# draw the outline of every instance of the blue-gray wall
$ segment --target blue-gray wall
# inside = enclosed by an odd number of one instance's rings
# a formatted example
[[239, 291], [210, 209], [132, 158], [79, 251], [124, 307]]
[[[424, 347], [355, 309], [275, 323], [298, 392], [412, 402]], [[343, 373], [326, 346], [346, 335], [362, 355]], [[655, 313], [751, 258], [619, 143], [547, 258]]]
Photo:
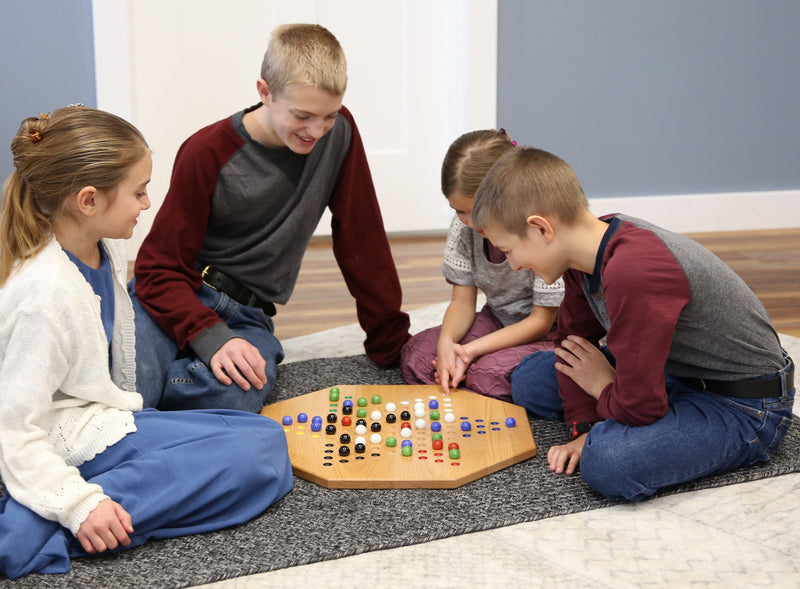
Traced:
[[0, 94], [2, 101], [0, 112], [0, 181], [5, 179], [13, 168], [9, 145], [22, 120], [29, 116], [37, 116], [41, 112], [49, 112], [59, 107], [78, 102], [96, 107], [91, 0], [0, 0]]
[[566, 159], [576, 170], [589, 197], [707, 193], [800, 188], [800, 1], [784, 0], [499, 0], [498, 125], [506, 128], [517, 141], [547, 149]]

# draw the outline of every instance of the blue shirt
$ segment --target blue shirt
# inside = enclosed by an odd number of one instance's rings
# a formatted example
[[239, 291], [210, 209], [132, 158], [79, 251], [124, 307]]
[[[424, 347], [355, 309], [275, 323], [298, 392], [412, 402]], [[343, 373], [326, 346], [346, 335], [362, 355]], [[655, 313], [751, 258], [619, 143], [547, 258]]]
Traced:
[[101, 318], [109, 345], [112, 337], [114, 320], [114, 281], [108, 257], [103, 247], [98, 242], [98, 248], [100, 252], [101, 262], [99, 269], [92, 268], [81, 261], [69, 251], [64, 250], [67, 255], [76, 266], [101, 300]]

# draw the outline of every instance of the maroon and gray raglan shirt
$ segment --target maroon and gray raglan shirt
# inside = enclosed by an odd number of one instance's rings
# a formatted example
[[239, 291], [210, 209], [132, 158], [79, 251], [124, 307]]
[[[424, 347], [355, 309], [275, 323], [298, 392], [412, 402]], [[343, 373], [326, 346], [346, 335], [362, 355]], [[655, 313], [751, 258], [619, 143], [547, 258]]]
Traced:
[[679, 377], [725, 380], [739, 380], [773, 374], [784, 366], [779, 339], [762, 304], [743, 281], [726, 265], [709, 251], [689, 238], [626, 215], [613, 215], [602, 218], [609, 226], [598, 252], [592, 275], [570, 269], [564, 276], [566, 292], [558, 317], [559, 342], [572, 333], [598, 344], [602, 337], [616, 361], [616, 374], [596, 401], [565, 375], [557, 373], [566, 422], [588, 422], [611, 419], [633, 426], [648, 425], [663, 416], [668, 408], [664, 374]]
[[364, 345], [367, 355], [381, 367], [396, 363], [402, 346], [408, 338], [409, 317], [400, 310], [402, 298], [398, 275], [389, 246], [362, 141], [351, 113], [343, 107], [332, 128], [307, 155], [296, 154], [287, 148], [270, 148], [251, 139], [242, 122], [245, 110], [202, 129], [185, 141], [177, 153], [168, 193], [137, 256], [135, 271], [137, 297], [159, 326], [183, 349], [190, 346], [205, 362], [233, 334], [216, 312], [202, 304], [195, 294], [202, 284], [200, 269], [208, 263], [243, 284], [263, 300], [284, 305], [292, 294], [305, 250], [326, 207], [332, 212], [333, 251], [347, 286], [356, 301], [358, 321], [366, 333]]

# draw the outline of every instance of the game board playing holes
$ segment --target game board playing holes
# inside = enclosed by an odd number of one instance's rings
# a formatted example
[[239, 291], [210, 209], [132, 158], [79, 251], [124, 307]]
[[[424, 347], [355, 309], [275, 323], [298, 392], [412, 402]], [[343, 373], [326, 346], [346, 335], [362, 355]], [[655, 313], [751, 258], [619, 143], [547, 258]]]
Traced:
[[268, 405], [262, 410], [262, 414], [284, 424], [290, 457], [296, 475], [329, 488], [455, 488], [536, 455], [536, 447], [524, 408], [488, 397], [456, 389], [447, 396], [437, 385], [339, 385]]

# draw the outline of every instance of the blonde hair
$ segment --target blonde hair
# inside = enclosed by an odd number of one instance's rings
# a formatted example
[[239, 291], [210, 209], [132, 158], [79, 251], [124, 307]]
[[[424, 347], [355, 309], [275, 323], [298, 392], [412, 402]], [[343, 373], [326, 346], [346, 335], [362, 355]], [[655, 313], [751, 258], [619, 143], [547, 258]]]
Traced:
[[40, 251], [53, 235], [53, 219], [63, 210], [67, 200], [85, 186], [92, 186], [101, 191], [110, 191], [121, 182], [130, 167], [139, 161], [149, 149], [142, 135], [134, 126], [113, 114], [81, 106], [70, 106], [55, 111], [49, 115], [25, 118], [10, 145], [15, 168], [3, 184], [0, 208], [0, 287], [7, 281], [16, 260], [25, 261]]
[[530, 147], [520, 147], [501, 156], [485, 176], [477, 192], [471, 214], [475, 229], [485, 229], [491, 225], [496, 225], [517, 236], [523, 236], [527, 230], [527, 218], [532, 215], [551, 216], [568, 225], [572, 224], [583, 210], [588, 209], [588, 200], [574, 171], [564, 160], [546, 151]]
[[276, 97], [283, 97], [292, 85], [310, 85], [340, 96], [344, 94], [347, 84], [346, 60], [343, 50], [335, 36], [324, 27], [314, 24], [286, 24], [276, 28], [272, 33], [269, 45], [263, 59], [260, 77], [266, 81], [272, 94]]
[[502, 130], [479, 130], [466, 133], [457, 138], [450, 146], [444, 158], [441, 171], [441, 185], [442, 193], [448, 198], [456, 192], [468, 198], [473, 198], [481, 182], [487, 172], [500, 156], [515, 146], [506, 132]]

